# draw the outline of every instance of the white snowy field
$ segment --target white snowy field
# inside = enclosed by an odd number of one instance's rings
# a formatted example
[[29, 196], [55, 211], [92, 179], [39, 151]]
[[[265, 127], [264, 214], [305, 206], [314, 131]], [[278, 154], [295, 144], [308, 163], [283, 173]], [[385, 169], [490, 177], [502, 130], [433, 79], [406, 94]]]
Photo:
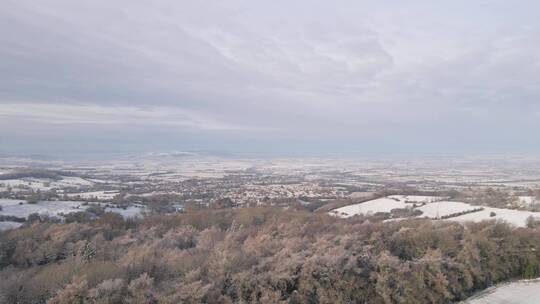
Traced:
[[66, 195], [71, 198], [78, 197], [79, 197], [83, 199], [90, 199], [94, 198], [100, 200], [110, 200], [114, 198], [115, 196], [119, 194], [119, 191], [90, 191], [92, 192], [71, 193]]
[[506, 284], [493, 287], [481, 292], [478, 294], [462, 302], [465, 304], [535, 304], [540, 303], [540, 280], [526, 280]]
[[[28, 218], [29, 215], [35, 213], [42, 215], [47, 215], [51, 217], [57, 217], [61, 218], [61, 214], [67, 214], [86, 210], [92, 204], [82, 205], [82, 202], [74, 201], [41, 201], [35, 204], [29, 204], [23, 200], [0, 199], [0, 206], [3, 208], [0, 211], [0, 215], [11, 216], [15, 216], [21, 218]], [[104, 206], [106, 212], [118, 213], [125, 218], [129, 218], [141, 216], [144, 212], [146, 210], [144, 206], [138, 205], [133, 205], [126, 208], [117, 208], [110, 206]], [[20, 226], [20, 223], [6, 221], [2, 222], [0, 220], [0, 230], [15, 228]]]
[[46, 191], [52, 189], [52, 187], [48, 186], [46, 186], [49, 181], [48, 180], [26, 179], [8, 179], [6, 180], [2, 180], [0, 181], [0, 185], [7, 187], [17, 188], [18, 187], [27, 187], [36, 190]]
[[147, 211], [146, 210], [144, 206], [134, 205], [130, 206], [125, 209], [123, 208], [119, 208], [107, 207], [105, 208], [105, 212], [112, 212], [120, 214], [122, 217], [127, 218], [132, 218], [142, 216], [143, 212]]
[[416, 204], [423, 203], [430, 203], [438, 201], [442, 199], [442, 197], [434, 196], [429, 196], [409, 195], [390, 195], [392, 196], [388, 196], [393, 199], [397, 199], [406, 203], [412, 203], [410, 204], [418, 203]]
[[[525, 227], [527, 218], [530, 216], [540, 219], [540, 212], [533, 212], [517, 210], [506, 209], [498, 208], [484, 207], [484, 210], [472, 213], [470, 213], [447, 219], [450, 220], [464, 222], [468, 221], [479, 222], [483, 220], [493, 220], [493, 219], [505, 221], [519, 227]], [[496, 215], [492, 216], [492, 211]], [[479, 206], [473, 206], [476, 207], [481, 207]]]
[[418, 196], [396, 195], [380, 198], [357, 204], [342, 207], [331, 211], [332, 214], [345, 218], [360, 214], [374, 214], [380, 212], [389, 212], [393, 209], [399, 208], [400, 209], [409, 207], [413, 207], [414, 204], [430, 203], [441, 199], [440, 197], [430, 196]]
[[534, 196], [519, 196], [518, 199], [518, 204], [521, 206], [529, 206], [540, 203]]
[[30, 214], [35, 213], [54, 217], [59, 215], [61, 213], [65, 214], [85, 210], [87, 206], [82, 206], [82, 202], [68, 201], [41, 201], [35, 204], [29, 204], [23, 200], [0, 199], [0, 206], [2, 206], [2, 210], [0, 211], [0, 215], [8, 215], [23, 218], [27, 218]]
[[[454, 221], [465, 222], [469, 221], [478, 222], [485, 220], [501, 220], [519, 227], [525, 227], [527, 219], [531, 216], [540, 219], [540, 212], [534, 212], [518, 210], [495, 208], [485, 206], [473, 205], [467, 203], [450, 201], [442, 201], [440, 197], [394, 195], [392, 196], [380, 198], [357, 204], [346, 206], [332, 210], [330, 214], [344, 218], [350, 217], [359, 214], [363, 214], [367, 215], [379, 212], [389, 213], [393, 209], [400, 208], [409, 208], [422, 211], [422, 214], [417, 217], [422, 218], [441, 219], [439, 218], [463, 212], [471, 212], [465, 214], [445, 219]], [[423, 206], [415, 206], [415, 204], [420, 204], [425, 203]], [[479, 208], [483, 208], [483, 210], [478, 211]]]
[[51, 183], [56, 187], [60, 188], [70, 186], [92, 186], [94, 183], [88, 180], [78, 177], [71, 177], [64, 176], [61, 180], [55, 181]]
[[12, 179], [0, 180], [0, 184], [4, 187], [8, 186], [13, 188], [22, 187], [26, 187], [30, 188], [34, 190], [46, 191], [54, 189], [62, 189], [68, 187], [75, 187], [90, 186], [94, 185], [94, 182], [78, 177], [63, 176], [62, 179], [56, 180], [44, 178], [30, 178]]
[[21, 223], [9, 221], [2, 221], [4, 222], [0, 222], [0, 231], [5, 230], [17, 228], [21, 226], [23, 224]]
[[446, 201], [441, 201], [439, 202], [433, 202], [417, 208], [415, 209], [422, 211], [423, 214], [419, 217], [435, 218], [434, 219], [442, 217], [447, 216], [461, 212], [465, 212], [480, 208], [479, 206], [473, 206], [469, 204], [460, 202]]

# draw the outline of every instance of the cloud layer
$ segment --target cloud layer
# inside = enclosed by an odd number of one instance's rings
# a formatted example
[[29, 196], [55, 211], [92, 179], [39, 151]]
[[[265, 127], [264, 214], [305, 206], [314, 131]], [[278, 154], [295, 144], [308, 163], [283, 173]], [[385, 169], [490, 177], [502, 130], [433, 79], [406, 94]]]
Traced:
[[398, 4], [393, 1], [237, 1], [132, 1], [6, 0], [0, 13], [0, 152], [40, 152], [47, 141], [47, 151], [74, 151], [96, 147], [100, 150], [207, 149], [269, 153], [336, 152], [370, 152], [539, 151], [540, 144], [534, 137], [540, 123], [540, 22], [535, 13], [540, 7], [535, 1], [454, 1], [444, 4], [421, 0]]

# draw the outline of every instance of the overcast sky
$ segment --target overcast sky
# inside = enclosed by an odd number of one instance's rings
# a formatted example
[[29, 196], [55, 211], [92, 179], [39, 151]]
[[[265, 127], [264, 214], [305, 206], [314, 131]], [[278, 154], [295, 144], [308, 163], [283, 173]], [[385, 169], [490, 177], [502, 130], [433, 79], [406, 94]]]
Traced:
[[94, 0], [2, 0], [0, 4], [0, 153], [55, 153], [188, 150], [203, 150], [266, 154], [407, 153], [473, 152], [478, 153], [518, 152], [540, 152], [540, 1], [357, 1], [274, 0], [270, 1]]

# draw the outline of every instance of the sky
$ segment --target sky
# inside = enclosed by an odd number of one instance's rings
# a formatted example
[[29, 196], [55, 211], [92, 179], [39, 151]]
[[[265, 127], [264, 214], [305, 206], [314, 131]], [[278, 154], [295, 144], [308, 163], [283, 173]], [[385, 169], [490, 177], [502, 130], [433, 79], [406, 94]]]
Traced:
[[395, 154], [400, 153], [540, 153], [540, 36], [540, 1], [479, 0], [475, 1], [361, 1], [275, 0], [271, 1], [97, 0], [2, 0], [0, 4], [0, 154], [53, 154], [152, 151], [213, 151], [265, 155]]

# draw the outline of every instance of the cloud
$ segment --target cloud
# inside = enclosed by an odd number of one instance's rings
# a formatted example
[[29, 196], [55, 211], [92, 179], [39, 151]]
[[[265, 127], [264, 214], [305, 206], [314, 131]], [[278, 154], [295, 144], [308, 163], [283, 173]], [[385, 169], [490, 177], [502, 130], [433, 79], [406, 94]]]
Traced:
[[247, 126], [241, 126], [225, 123], [196, 112], [183, 110], [176, 108], [160, 107], [140, 108], [125, 106], [74, 105], [44, 104], [33, 104], [26, 103], [22, 104], [4, 104], [0, 109], [0, 116], [4, 126], [13, 125], [21, 121], [33, 123], [60, 125], [84, 125], [93, 126], [97, 125], [108, 126], [142, 126], [147, 125], [169, 127], [178, 127], [189, 128], [194, 130], [237, 131], [248, 131], [254, 129]]
[[[186, 136], [176, 138], [181, 142], [199, 131], [199, 145], [228, 136], [223, 149], [244, 150], [256, 141], [261, 146], [289, 145], [294, 149], [331, 145], [337, 148], [363, 150], [368, 143], [388, 149], [393, 143], [401, 149], [416, 150], [432, 145], [436, 151], [448, 145], [446, 138], [463, 138], [453, 142], [466, 147], [475, 139], [489, 148], [516, 145], [538, 128], [540, 63], [540, 23], [533, 12], [539, 5], [532, 1], [510, 4], [504, 1], [434, 3], [420, 0], [397, 4], [389, 1], [363, 2], [342, 0], [335, 3], [308, 0], [259, 2], [234, 0], [225, 2], [205, 1], [87, 1], [49, 0], [45, 1], [9, 0], [4, 2], [0, 14], [0, 115], [4, 129], [23, 121], [36, 123], [57, 133], [82, 132], [89, 135], [96, 125], [129, 128], [146, 127], [166, 133], [173, 130]], [[15, 129], [0, 135], [3, 143], [18, 142], [30, 133]], [[165, 134], [161, 140], [170, 141]]]

